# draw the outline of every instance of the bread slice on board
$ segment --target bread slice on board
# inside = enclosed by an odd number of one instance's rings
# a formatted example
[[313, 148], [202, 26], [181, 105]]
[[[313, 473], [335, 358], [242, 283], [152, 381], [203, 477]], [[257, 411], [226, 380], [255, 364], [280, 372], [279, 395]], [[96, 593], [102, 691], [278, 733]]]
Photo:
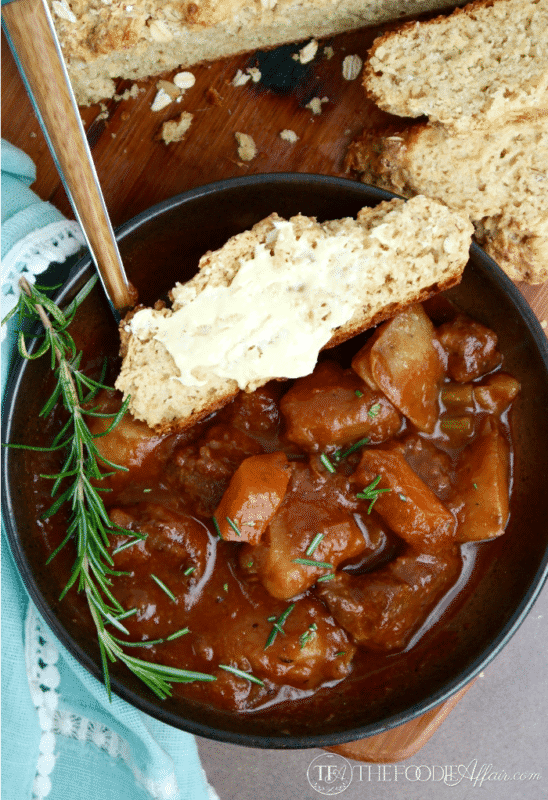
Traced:
[[535, 110], [548, 107], [548, 0], [478, 0], [447, 16], [424, 22], [411, 22], [375, 40], [364, 71], [364, 85], [368, 94], [380, 108], [394, 115], [412, 117], [427, 116], [431, 122], [440, 123], [456, 132], [466, 132], [476, 128], [489, 128], [530, 109]]
[[396, 313], [399, 309], [458, 283], [467, 260], [473, 228], [468, 220], [437, 201], [418, 196], [407, 202], [398, 199], [359, 211], [356, 220], [349, 218], [319, 223], [313, 218], [299, 215], [286, 221], [274, 213], [250, 229], [231, 238], [223, 247], [202, 257], [197, 275], [184, 285], [178, 284], [172, 291], [173, 309], [136, 309], [120, 325], [123, 365], [115, 387], [131, 398], [129, 409], [133, 415], [161, 433], [185, 429], [229, 401], [241, 389], [251, 391], [273, 379], [291, 378], [311, 373], [321, 349], [332, 347]]
[[362, 180], [408, 197], [418, 194], [434, 197], [460, 212], [468, 215], [474, 223], [478, 242], [512, 279], [537, 284], [548, 279], [548, 114], [527, 117], [489, 131], [475, 131], [465, 135], [452, 135], [442, 127], [424, 123], [394, 125], [383, 131], [366, 131], [350, 145], [347, 157], [347, 166], [361, 173]]
[[187, 0], [172, 3], [166, 0], [49, 0], [55, 25], [78, 103], [87, 105], [115, 95], [115, 78], [138, 80], [180, 67], [184, 68], [232, 55], [315, 37], [324, 37], [430, 11], [453, 8], [457, 5], [456, 0]]

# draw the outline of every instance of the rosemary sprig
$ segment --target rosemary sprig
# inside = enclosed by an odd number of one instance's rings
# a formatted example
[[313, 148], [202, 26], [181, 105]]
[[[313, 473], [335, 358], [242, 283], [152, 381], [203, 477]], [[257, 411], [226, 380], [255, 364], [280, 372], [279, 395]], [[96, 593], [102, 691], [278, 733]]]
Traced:
[[378, 475], [368, 486], [364, 488], [363, 492], [357, 494], [356, 497], [359, 499], [371, 500], [367, 514], [371, 513], [373, 506], [381, 493], [392, 491], [390, 488], [377, 489], [376, 487], [380, 481], [382, 476]]
[[114, 562], [109, 549], [112, 535], [127, 534], [136, 542], [144, 536], [117, 526], [110, 521], [100, 493], [105, 490], [95, 483], [113, 472], [101, 472], [100, 463], [115, 471], [126, 469], [109, 461], [97, 449], [95, 438], [109, 434], [126, 412], [129, 398], [115, 414], [107, 415], [113, 419], [104, 432], [92, 435], [85, 416], [99, 416], [97, 409], [88, 407], [99, 390], [111, 388], [103, 384], [106, 363], [99, 381], [88, 377], [80, 368], [82, 353], [78, 352], [68, 328], [82, 302], [92, 289], [97, 279], [92, 277], [63, 312], [44, 293], [48, 287], [31, 286], [23, 277], [20, 282], [22, 290], [17, 305], [3, 322], [18, 313], [20, 321], [41, 322], [44, 328], [43, 340], [34, 353], [29, 353], [24, 329], [19, 333], [18, 348], [22, 358], [35, 359], [48, 353], [57, 382], [54, 390], [39, 414], [46, 417], [60, 401], [68, 414], [68, 420], [48, 448], [28, 448], [46, 450], [65, 450], [65, 459], [58, 474], [45, 476], [54, 481], [51, 493], [54, 501], [43, 517], [52, 517], [65, 503], [71, 507], [66, 537], [48, 559], [48, 564], [71, 539], [75, 544], [77, 556], [71, 575], [61, 594], [61, 600], [73, 586], [85, 594], [91, 615], [96, 626], [106, 690], [111, 698], [109, 662], [121, 661], [162, 699], [171, 694], [171, 682], [214, 681], [215, 676], [148, 662], [125, 653], [123, 647], [146, 646], [147, 642], [133, 643], [118, 639], [106, 627], [111, 625], [124, 634], [130, 635], [121, 620], [135, 613], [135, 609], [125, 610], [111, 591], [112, 577], [124, 574], [113, 569]]

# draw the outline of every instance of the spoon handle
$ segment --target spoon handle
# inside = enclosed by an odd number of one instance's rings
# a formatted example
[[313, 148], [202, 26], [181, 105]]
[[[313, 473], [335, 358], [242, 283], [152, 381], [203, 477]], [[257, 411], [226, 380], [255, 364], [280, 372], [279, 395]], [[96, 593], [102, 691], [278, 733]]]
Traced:
[[101, 277], [105, 291], [117, 315], [134, 305], [136, 299], [125, 273], [83, 127], [50, 13], [45, 0], [16, 0], [2, 7], [3, 26], [27, 88], [77, 219], [81, 226], [93, 259]]

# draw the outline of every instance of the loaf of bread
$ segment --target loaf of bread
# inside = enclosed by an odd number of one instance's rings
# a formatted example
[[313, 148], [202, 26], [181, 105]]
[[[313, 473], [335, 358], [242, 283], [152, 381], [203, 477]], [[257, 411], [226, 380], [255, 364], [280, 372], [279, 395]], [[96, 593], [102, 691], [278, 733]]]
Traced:
[[429, 115], [429, 122], [392, 121], [382, 129], [367, 130], [350, 145], [346, 161], [347, 168], [361, 173], [361, 179], [408, 197], [422, 193], [468, 215], [475, 226], [477, 240], [512, 279], [541, 284], [548, 275], [548, 0], [480, 0], [443, 18], [407, 25], [375, 41], [364, 71], [365, 91], [384, 109], [402, 116]]
[[486, 132], [476, 131], [466, 135], [452, 135], [442, 127], [424, 123], [390, 128], [383, 131], [366, 131], [350, 145], [347, 160], [349, 167], [361, 173], [361, 179], [408, 197], [421, 194], [438, 199], [461, 213], [467, 214], [474, 223], [478, 242], [512, 279], [536, 284], [548, 280], [548, 113], [534, 118], [528, 117]]
[[409, 201], [395, 200], [362, 210], [353, 218], [318, 223], [315, 218], [299, 215], [285, 221], [275, 213], [229, 240], [223, 247], [202, 257], [197, 275], [184, 285], [178, 284], [172, 291], [172, 308], [136, 309], [120, 324], [123, 364], [115, 387], [131, 398], [129, 408], [134, 416], [160, 432], [183, 430], [226, 403], [241, 389], [251, 391], [273, 379], [293, 378], [312, 373], [320, 350], [338, 344], [394, 314], [409, 303], [418, 302], [458, 282], [466, 263], [473, 229], [469, 221], [438, 202], [418, 196]]
[[548, 107], [548, 0], [478, 0], [450, 15], [425, 22], [411, 22], [377, 39], [371, 49], [364, 73], [364, 84], [369, 95], [380, 108], [398, 116], [417, 117], [424, 116], [455, 131], [467, 132], [474, 128], [489, 128], [530, 109], [535, 110]]
[[187, 68], [193, 65], [227, 56], [313, 37], [323, 37], [423, 12], [455, 7], [457, 0], [187, 0], [173, 3], [167, 0], [49, 0], [61, 45], [78, 102], [87, 105], [115, 95], [115, 78], [138, 80], [179, 67]]

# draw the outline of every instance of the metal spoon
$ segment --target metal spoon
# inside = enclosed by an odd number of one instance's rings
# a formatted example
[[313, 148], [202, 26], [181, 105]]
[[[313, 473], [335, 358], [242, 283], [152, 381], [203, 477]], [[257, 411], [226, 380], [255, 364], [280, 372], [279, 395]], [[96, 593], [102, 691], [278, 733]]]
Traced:
[[128, 308], [133, 306], [136, 298], [125, 273], [92, 158], [49, 9], [45, 0], [16, 0], [2, 7], [2, 23], [15, 58], [77, 219], [82, 229], [108, 298], [118, 320]]

